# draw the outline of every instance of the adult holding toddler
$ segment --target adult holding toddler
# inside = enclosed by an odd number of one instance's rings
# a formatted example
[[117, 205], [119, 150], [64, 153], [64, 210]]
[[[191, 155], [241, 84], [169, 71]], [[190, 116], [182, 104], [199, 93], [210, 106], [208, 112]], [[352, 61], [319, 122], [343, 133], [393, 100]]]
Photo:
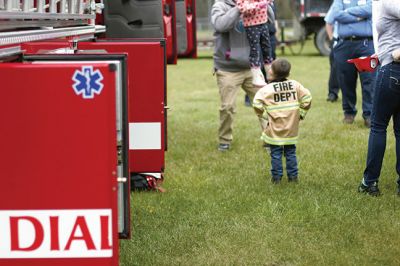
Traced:
[[[255, 87], [252, 83], [253, 78], [250, 69], [249, 55], [250, 50], [246, 35], [243, 26], [239, 9], [236, 5], [236, 1], [232, 0], [216, 0], [211, 10], [211, 23], [214, 28], [215, 48], [213, 57], [214, 61], [214, 72], [216, 76], [220, 99], [218, 136], [219, 140], [218, 151], [229, 151], [233, 137], [233, 121], [236, 110], [236, 100], [238, 93], [241, 87], [252, 100], [259, 88]], [[264, 120], [260, 119], [261, 128], [263, 128]]]

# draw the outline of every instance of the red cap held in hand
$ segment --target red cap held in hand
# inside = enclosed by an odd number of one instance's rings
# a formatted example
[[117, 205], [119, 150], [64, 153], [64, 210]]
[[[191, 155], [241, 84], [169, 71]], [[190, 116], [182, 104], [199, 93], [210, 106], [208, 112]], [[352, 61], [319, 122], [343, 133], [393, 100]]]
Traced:
[[377, 56], [375, 55], [371, 56], [367, 56], [351, 59], [347, 60], [348, 63], [354, 63], [356, 67], [359, 72], [374, 72], [378, 65], [379, 65], [379, 61]]

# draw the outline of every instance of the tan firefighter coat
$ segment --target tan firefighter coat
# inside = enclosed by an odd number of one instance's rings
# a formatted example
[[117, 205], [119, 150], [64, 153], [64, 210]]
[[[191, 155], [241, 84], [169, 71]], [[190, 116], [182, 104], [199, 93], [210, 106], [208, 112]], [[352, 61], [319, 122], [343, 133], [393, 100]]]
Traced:
[[274, 145], [283, 145], [296, 144], [298, 139], [299, 125], [300, 119], [304, 119], [308, 110], [311, 106], [312, 97], [310, 91], [302, 86], [300, 83], [294, 80], [287, 80], [280, 82], [273, 82], [260, 89], [254, 97], [253, 106], [258, 116], [268, 120], [268, 125], [264, 130], [261, 137], [265, 142]]

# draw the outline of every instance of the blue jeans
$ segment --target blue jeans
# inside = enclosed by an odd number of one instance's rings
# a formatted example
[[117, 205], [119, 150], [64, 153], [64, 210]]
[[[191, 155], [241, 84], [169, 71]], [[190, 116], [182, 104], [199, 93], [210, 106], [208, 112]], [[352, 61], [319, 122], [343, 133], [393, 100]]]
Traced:
[[286, 159], [286, 169], [288, 177], [298, 177], [298, 170], [296, 154], [296, 145], [286, 145], [280, 146], [274, 145], [270, 145], [271, 153], [271, 171], [272, 177], [276, 178], [280, 178], [283, 176], [282, 157], [283, 153]]
[[[366, 166], [364, 173], [364, 181], [366, 185], [370, 185], [379, 180], [386, 144], [387, 127], [392, 116], [393, 120], [394, 133], [396, 141], [396, 170], [399, 177], [400, 175], [400, 64], [391, 63], [380, 68], [378, 73], [375, 91], [372, 116], [371, 119], [371, 127], [368, 145], [368, 152]], [[400, 184], [400, 180], [398, 179], [398, 184]]]
[[335, 62], [338, 75], [339, 86], [342, 91], [342, 107], [345, 115], [356, 115], [357, 113], [356, 105], [357, 99], [357, 95], [356, 91], [358, 74], [360, 75], [362, 91], [362, 103], [363, 117], [368, 119], [371, 115], [372, 109], [375, 73], [365, 72], [359, 73], [354, 65], [347, 62], [348, 59], [357, 58], [363, 56], [368, 56], [374, 54], [373, 42], [372, 40], [365, 39], [354, 41], [346, 40], [339, 40], [334, 49], [334, 62]]

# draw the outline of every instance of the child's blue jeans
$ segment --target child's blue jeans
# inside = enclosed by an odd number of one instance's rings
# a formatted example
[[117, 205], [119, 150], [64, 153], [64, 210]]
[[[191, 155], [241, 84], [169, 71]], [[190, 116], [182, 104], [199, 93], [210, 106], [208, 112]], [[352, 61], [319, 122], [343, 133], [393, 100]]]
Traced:
[[284, 145], [280, 146], [276, 145], [270, 145], [271, 153], [271, 171], [272, 177], [276, 178], [280, 178], [283, 176], [282, 155], [284, 155], [286, 159], [286, 171], [288, 177], [298, 177], [298, 168], [296, 154], [296, 145]]

